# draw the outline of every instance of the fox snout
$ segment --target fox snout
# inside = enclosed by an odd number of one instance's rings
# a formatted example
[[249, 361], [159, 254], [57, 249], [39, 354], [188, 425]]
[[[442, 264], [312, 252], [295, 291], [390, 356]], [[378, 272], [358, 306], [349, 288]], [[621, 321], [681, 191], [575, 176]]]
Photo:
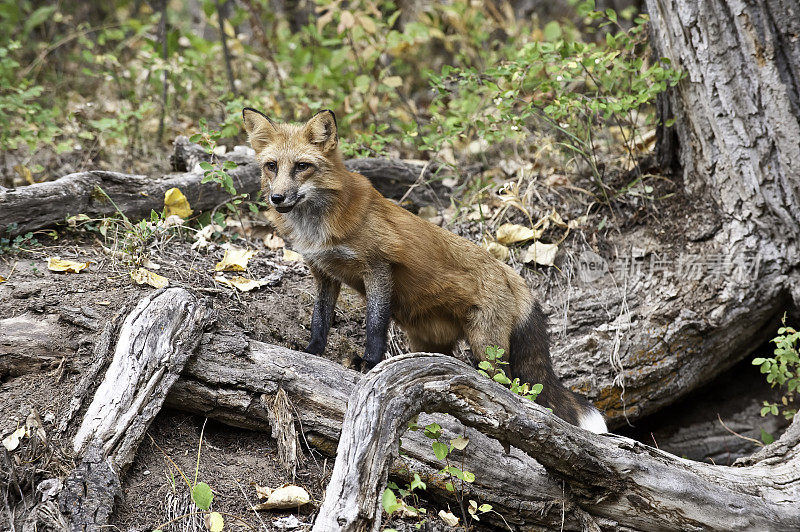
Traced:
[[292, 188], [280, 191], [272, 188], [270, 188], [269, 200], [271, 205], [280, 213], [287, 213], [302, 199], [302, 195], [300, 195], [297, 188]]

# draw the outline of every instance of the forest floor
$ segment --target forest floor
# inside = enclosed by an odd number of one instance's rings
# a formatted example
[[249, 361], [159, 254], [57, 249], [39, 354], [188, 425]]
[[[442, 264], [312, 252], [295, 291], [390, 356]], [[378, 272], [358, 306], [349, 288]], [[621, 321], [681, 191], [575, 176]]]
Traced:
[[[49, 362], [19, 370], [0, 363], [0, 437], [11, 433], [35, 408], [49, 436], [67, 410], [73, 390], [92, 360], [91, 349], [99, 329], [116, 314], [124, 312], [154, 288], [131, 282], [130, 267], [103, 249], [104, 245], [97, 233], [62, 229], [57, 240], [41, 237], [41, 245], [0, 256], [0, 316], [0, 354], [4, 338], [49, 337]], [[209, 484], [215, 493], [214, 510], [227, 513], [226, 522], [234, 529], [263, 526], [270, 530], [282, 530], [291, 515], [306, 524], [321, 501], [334, 459], [306, 449], [306, 459], [294, 479], [277, 463], [275, 443], [265, 434], [235, 428], [167, 409], [158, 415], [124, 479], [124, 495], [118, 503], [112, 523], [119, 530], [147, 530], [189, 511], [188, 490], [174, 465], [190, 478], [194, 477], [201, 432], [204, 436], [196, 478]], [[219, 241], [202, 250], [192, 249], [193, 239], [188, 234], [165, 236], [148, 245], [149, 259], [172, 284], [188, 287], [210, 298], [219, 324], [241, 328], [253, 339], [301, 350], [308, 341], [314, 289], [311, 276], [301, 260], [292, 260], [270, 235], [270, 229], [257, 221], [238, 230], [246, 239], [237, 242], [230, 227]], [[745, 400], [754, 413], [762, 399], [773, 397], [755, 369], [752, 378], [723, 377], [717, 389], [712, 388], [672, 408], [669, 424], [643, 420], [639, 428], [621, 431], [651, 444], [672, 435], [685, 442], [688, 434], [681, 434], [681, 423], [716, 424], [716, 413], [732, 400]], [[615, 217], [614, 231], [641, 224], [675, 246], [682, 245], [685, 229], [697, 230], [703, 212], [693, 209], [671, 181], [656, 181], [655, 195], [669, 198], [659, 202], [637, 201], [617, 203], [616, 213], [594, 213], [584, 223], [586, 228], [597, 228], [605, 217]], [[364, 347], [365, 303], [353, 290], [343, 288], [325, 356], [350, 366]], [[271, 277], [275, 284], [245, 293], [215, 283], [215, 264], [223, 258], [225, 238], [258, 251], [249, 263], [246, 276], [256, 279]], [[49, 450], [34, 459], [31, 466], [20, 465], [17, 475], [29, 498], [37, 481], [68, 471], [73, 466], [65, 441], [49, 440]], [[290, 482], [306, 488], [314, 502], [297, 512], [255, 512], [249, 507], [256, 502], [255, 485], [276, 488]], [[559, 283], [554, 268], [533, 270], [516, 264], [539, 294], [549, 294]], [[587, 210], [577, 201], [570, 203], [552, 187], [538, 198], [546, 205], [562, 204], [564, 219], [574, 219]], [[56, 273], [47, 269], [47, 256], [92, 263], [80, 273]], [[483, 228], [481, 219], [455, 225], [456, 231], [478, 242]], [[566, 242], [590, 239], [594, 248], [603, 246], [601, 230], [574, 231]], [[203, 530], [202, 524], [184, 518], [166, 530]], [[393, 328], [393, 350], [399, 352], [406, 348], [401, 333]], [[399, 530], [415, 524], [415, 520], [391, 523]], [[430, 516], [443, 508], [424, 502]], [[672, 452], [687, 454], [686, 446], [677, 445]], [[552, 316], [554, 309], [545, 302], [545, 308]]]

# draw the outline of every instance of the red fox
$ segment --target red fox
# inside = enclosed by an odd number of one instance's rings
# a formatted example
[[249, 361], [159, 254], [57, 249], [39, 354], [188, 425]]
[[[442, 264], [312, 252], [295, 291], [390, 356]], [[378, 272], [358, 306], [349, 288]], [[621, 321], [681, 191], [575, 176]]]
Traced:
[[346, 171], [338, 146], [337, 125], [333, 111], [322, 110], [303, 125], [277, 124], [256, 109], [244, 108], [242, 120], [262, 171], [261, 187], [271, 205], [268, 214], [281, 233], [290, 239], [313, 273], [317, 290], [311, 321], [311, 339], [306, 352], [323, 354], [342, 282], [366, 297], [366, 347], [362, 360], [371, 368], [383, 359], [387, 344], [387, 331], [392, 317], [408, 335], [412, 351], [451, 354], [461, 338], [466, 338], [475, 357], [481, 357], [488, 345], [506, 349], [511, 375], [531, 384], [541, 383], [544, 388], [537, 400], [564, 420], [595, 432], [608, 432], [601, 413], [584, 398], [563, 387], [551, 365], [545, 317], [522, 277], [478, 246], [411, 213], [381, 195], [363, 175]]

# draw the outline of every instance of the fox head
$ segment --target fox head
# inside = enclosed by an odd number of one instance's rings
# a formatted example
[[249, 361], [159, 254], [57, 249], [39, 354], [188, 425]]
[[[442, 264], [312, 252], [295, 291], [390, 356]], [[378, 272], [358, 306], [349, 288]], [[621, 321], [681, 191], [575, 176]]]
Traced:
[[246, 107], [243, 111], [243, 121], [251, 145], [256, 153], [256, 161], [260, 164], [262, 173], [261, 182], [262, 191], [279, 213], [287, 213], [300, 204], [312, 204], [327, 192], [341, 188], [341, 182], [336, 177], [337, 173], [344, 170], [342, 158], [338, 149], [337, 125], [334, 113], [329, 110], [320, 111], [303, 125], [275, 123], [260, 111]]

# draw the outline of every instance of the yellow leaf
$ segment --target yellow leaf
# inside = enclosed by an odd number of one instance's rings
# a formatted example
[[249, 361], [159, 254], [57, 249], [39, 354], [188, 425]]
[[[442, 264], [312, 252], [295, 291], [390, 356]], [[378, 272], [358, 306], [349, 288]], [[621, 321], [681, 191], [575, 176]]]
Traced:
[[232, 288], [245, 292], [253, 290], [269, 284], [270, 281], [265, 281], [249, 279], [241, 276], [235, 276], [230, 279], [225, 278], [219, 273], [214, 279], [214, 281]]
[[138, 268], [130, 273], [131, 279], [139, 285], [147, 284], [155, 288], [161, 288], [166, 287], [169, 283], [169, 279], [143, 268]]
[[283, 259], [284, 261], [291, 262], [298, 261], [302, 261], [302, 256], [298, 253], [287, 248], [284, 248]]
[[383, 79], [383, 83], [387, 86], [391, 88], [396, 88], [402, 85], [403, 82], [401, 76], [391, 76]]
[[5, 278], [2, 276], [0, 276], [0, 283], [5, 282], [6, 282], [6, 278]]
[[31, 170], [27, 166], [21, 165], [16, 165], [12, 168], [22, 177], [23, 177], [28, 184], [33, 184], [36, 182], [33, 178]]
[[266, 510], [289, 509], [297, 508], [310, 502], [310, 497], [307, 491], [299, 486], [292, 485], [288, 485], [276, 489], [271, 492], [265, 502], [255, 505], [252, 509], [259, 510]]
[[504, 223], [497, 229], [496, 236], [497, 242], [504, 245], [512, 244], [526, 241], [532, 239], [541, 237], [541, 232], [518, 224]]
[[507, 261], [510, 255], [509, 249], [505, 246], [496, 242], [488, 242], [483, 245], [484, 249], [485, 249], [494, 257], [499, 260], [503, 262]]
[[222, 532], [224, 525], [224, 520], [222, 515], [217, 512], [211, 512], [208, 516], [207, 526], [210, 532]]
[[88, 267], [91, 262], [85, 262], [81, 263], [67, 260], [63, 260], [57, 257], [47, 257], [48, 269], [56, 272], [77, 273]]
[[528, 248], [523, 260], [526, 263], [534, 262], [544, 266], [552, 266], [558, 250], [558, 244], [548, 244], [536, 241]]
[[165, 192], [164, 203], [167, 216], [174, 215], [180, 216], [182, 218], [189, 218], [193, 213], [188, 201], [182, 192], [177, 188], [171, 188]]
[[256, 252], [252, 250], [230, 246], [225, 252], [223, 259], [215, 265], [215, 271], [245, 271], [247, 267], [249, 260], [254, 256]]

